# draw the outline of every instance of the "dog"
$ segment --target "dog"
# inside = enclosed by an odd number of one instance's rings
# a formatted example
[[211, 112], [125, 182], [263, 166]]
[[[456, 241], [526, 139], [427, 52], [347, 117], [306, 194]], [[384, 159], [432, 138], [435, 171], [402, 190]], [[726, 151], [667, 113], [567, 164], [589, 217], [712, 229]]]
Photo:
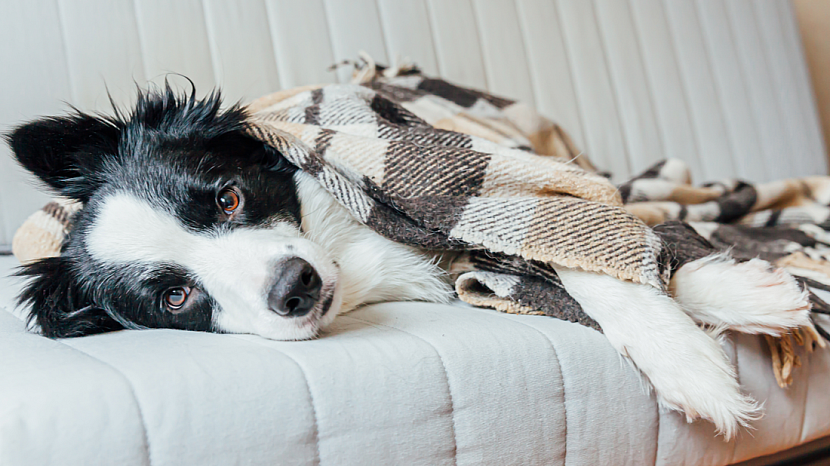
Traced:
[[[278, 340], [312, 339], [340, 314], [373, 302], [408, 300], [448, 303], [454, 296], [449, 270], [454, 256], [392, 242], [360, 223], [313, 178], [290, 164], [277, 150], [245, 135], [246, 110], [237, 104], [224, 110], [218, 90], [198, 100], [194, 92], [179, 94], [169, 86], [139, 93], [134, 110], [109, 117], [80, 113], [37, 120], [17, 128], [6, 137], [18, 162], [57, 193], [85, 204], [74, 220], [60, 255], [23, 265], [20, 274], [28, 279], [19, 300], [30, 307], [30, 323], [50, 338], [74, 337], [122, 329], [168, 328], [225, 333], [247, 333]], [[689, 421], [698, 418], [709, 419], [727, 439], [760, 415], [758, 404], [740, 391], [735, 372], [718, 342], [718, 334], [726, 329], [777, 336], [810, 323], [808, 295], [789, 274], [758, 259], [736, 265], [728, 255], [720, 254], [686, 264], [674, 274], [670, 287], [674, 300], [651, 287], [580, 270], [554, 267], [568, 291], [603, 329], [610, 343], [640, 370], [662, 406], [685, 413]], [[699, 324], [715, 329], [707, 334]]]

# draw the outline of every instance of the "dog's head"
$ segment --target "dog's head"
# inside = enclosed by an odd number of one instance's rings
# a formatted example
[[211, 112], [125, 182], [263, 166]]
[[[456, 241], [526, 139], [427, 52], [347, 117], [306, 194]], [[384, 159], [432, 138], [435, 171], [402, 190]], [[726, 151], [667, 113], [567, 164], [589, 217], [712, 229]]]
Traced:
[[20, 274], [29, 277], [20, 300], [32, 306], [30, 316], [49, 337], [79, 336], [124, 328], [168, 328], [235, 333], [251, 333], [274, 339], [303, 339], [315, 336], [319, 328], [333, 318], [339, 305], [338, 268], [321, 247], [304, 238], [301, 229], [301, 210], [296, 181], [301, 174], [278, 151], [244, 134], [246, 112], [238, 105], [222, 111], [218, 92], [199, 100], [191, 95], [179, 95], [167, 85], [164, 90], [140, 93], [134, 112], [109, 118], [78, 113], [69, 116], [37, 120], [16, 129], [7, 138], [17, 160], [59, 194], [83, 202], [85, 207], [76, 215], [59, 257], [44, 259], [24, 266]]

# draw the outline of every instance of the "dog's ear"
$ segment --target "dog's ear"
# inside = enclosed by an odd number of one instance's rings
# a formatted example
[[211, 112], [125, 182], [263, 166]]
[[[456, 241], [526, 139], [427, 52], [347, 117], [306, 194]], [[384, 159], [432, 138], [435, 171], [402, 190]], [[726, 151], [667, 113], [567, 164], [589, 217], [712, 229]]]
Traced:
[[85, 202], [87, 201], [96, 188], [96, 177], [92, 176], [106, 158], [114, 156], [117, 152], [120, 128], [112, 121], [85, 114], [79, 113], [70, 116], [39, 119], [17, 128], [6, 137], [13, 152], [20, 164], [62, 195]]
[[213, 138], [209, 143], [210, 149], [225, 156], [231, 156], [250, 163], [255, 164], [268, 171], [284, 173], [292, 173], [298, 169], [286, 159], [280, 151], [240, 131], [233, 131]]
[[50, 338], [74, 337], [119, 330], [125, 328], [102, 309], [93, 304], [90, 297], [84, 292], [70, 266], [69, 259], [62, 257], [51, 257], [22, 265], [16, 275], [29, 278], [18, 298], [19, 305], [30, 305], [28, 325], [37, 324], [44, 335]]

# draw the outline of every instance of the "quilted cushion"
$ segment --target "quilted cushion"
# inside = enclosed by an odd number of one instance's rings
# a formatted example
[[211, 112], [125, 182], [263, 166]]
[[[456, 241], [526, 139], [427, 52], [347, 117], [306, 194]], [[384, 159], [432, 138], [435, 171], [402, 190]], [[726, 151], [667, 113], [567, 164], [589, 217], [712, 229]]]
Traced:
[[[370, 306], [338, 318], [332, 329], [317, 341], [277, 342], [247, 335], [223, 335], [166, 330], [128, 331], [76, 339], [50, 340], [27, 332], [10, 303], [19, 284], [5, 277], [0, 285], [0, 301], [10, 312], [0, 312], [0, 465], [45, 464], [201, 465], [299, 463], [358, 464], [723, 464], [786, 448], [830, 433], [830, 350], [806, 355], [792, 387], [783, 391], [776, 384], [769, 367], [769, 357], [759, 337], [740, 336], [725, 349], [738, 364], [742, 386], [766, 403], [767, 414], [752, 435], [746, 432], [729, 444], [714, 436], [712, 425], [700, 422], [689, 425], [676, 413], [660, 412], [631, 367], [621, 359], [601, 335], [584, 327], [545, 317], [509, 315], [459, 304], [392, 303]], [[0, 274], [4, 276], [16, 263], [12, 257], [0, 257]]]

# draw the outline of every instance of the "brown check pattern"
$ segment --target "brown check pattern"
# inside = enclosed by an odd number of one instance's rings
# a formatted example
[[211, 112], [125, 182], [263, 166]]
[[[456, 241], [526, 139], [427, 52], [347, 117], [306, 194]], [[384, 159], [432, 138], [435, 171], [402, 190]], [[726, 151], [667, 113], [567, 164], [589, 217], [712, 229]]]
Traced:
[[[531, 139], [520, 137], [521, 129], [511, 120], [490, 117], [504, 114], [516, 104], [510, 101], [462, 90], [441, 81], [411, 75], [401, 77], [402, 85], [372, 81], [365, 85], [332, 85], [302, 92], [281, 100], [268, 97], [251, 105], [250, 134], [283, 152], [290, 161], [317, 178], [357, 218], [389, 239], [424, 248], [482, 251], [515, 261], [576, 267], [665, 289], [668, 269], [659, 260], [663, 252], [660, 238], [638, 218], [625, 211], [616, 188], [605, 178], [566, 161], [569, 155], [544, 157], [531, 152]], [[486, 269], [472, 267], [458, 279], [461, 299], [507, 311], [551, 315], [596, 326], [563, 290], [551, 267], [545, 280], [529, 272], [535, 269], [498, 268], [491, 260]], [[465, 133], [437, 128], [429, 119], [450, 119], [463, 112], [467, 126], [478, 125], [478, 130]], [[460, 105], [446, 99], [461, 91], [460, 102], [475, 110], [467, 115]], [[545, 126], [541, 119], [533, 124], [537, 130]], [[556, 289], [542, 293], [539, 289], [551, 286]], [[503, 293], [498, 299], [491, 285]]]

